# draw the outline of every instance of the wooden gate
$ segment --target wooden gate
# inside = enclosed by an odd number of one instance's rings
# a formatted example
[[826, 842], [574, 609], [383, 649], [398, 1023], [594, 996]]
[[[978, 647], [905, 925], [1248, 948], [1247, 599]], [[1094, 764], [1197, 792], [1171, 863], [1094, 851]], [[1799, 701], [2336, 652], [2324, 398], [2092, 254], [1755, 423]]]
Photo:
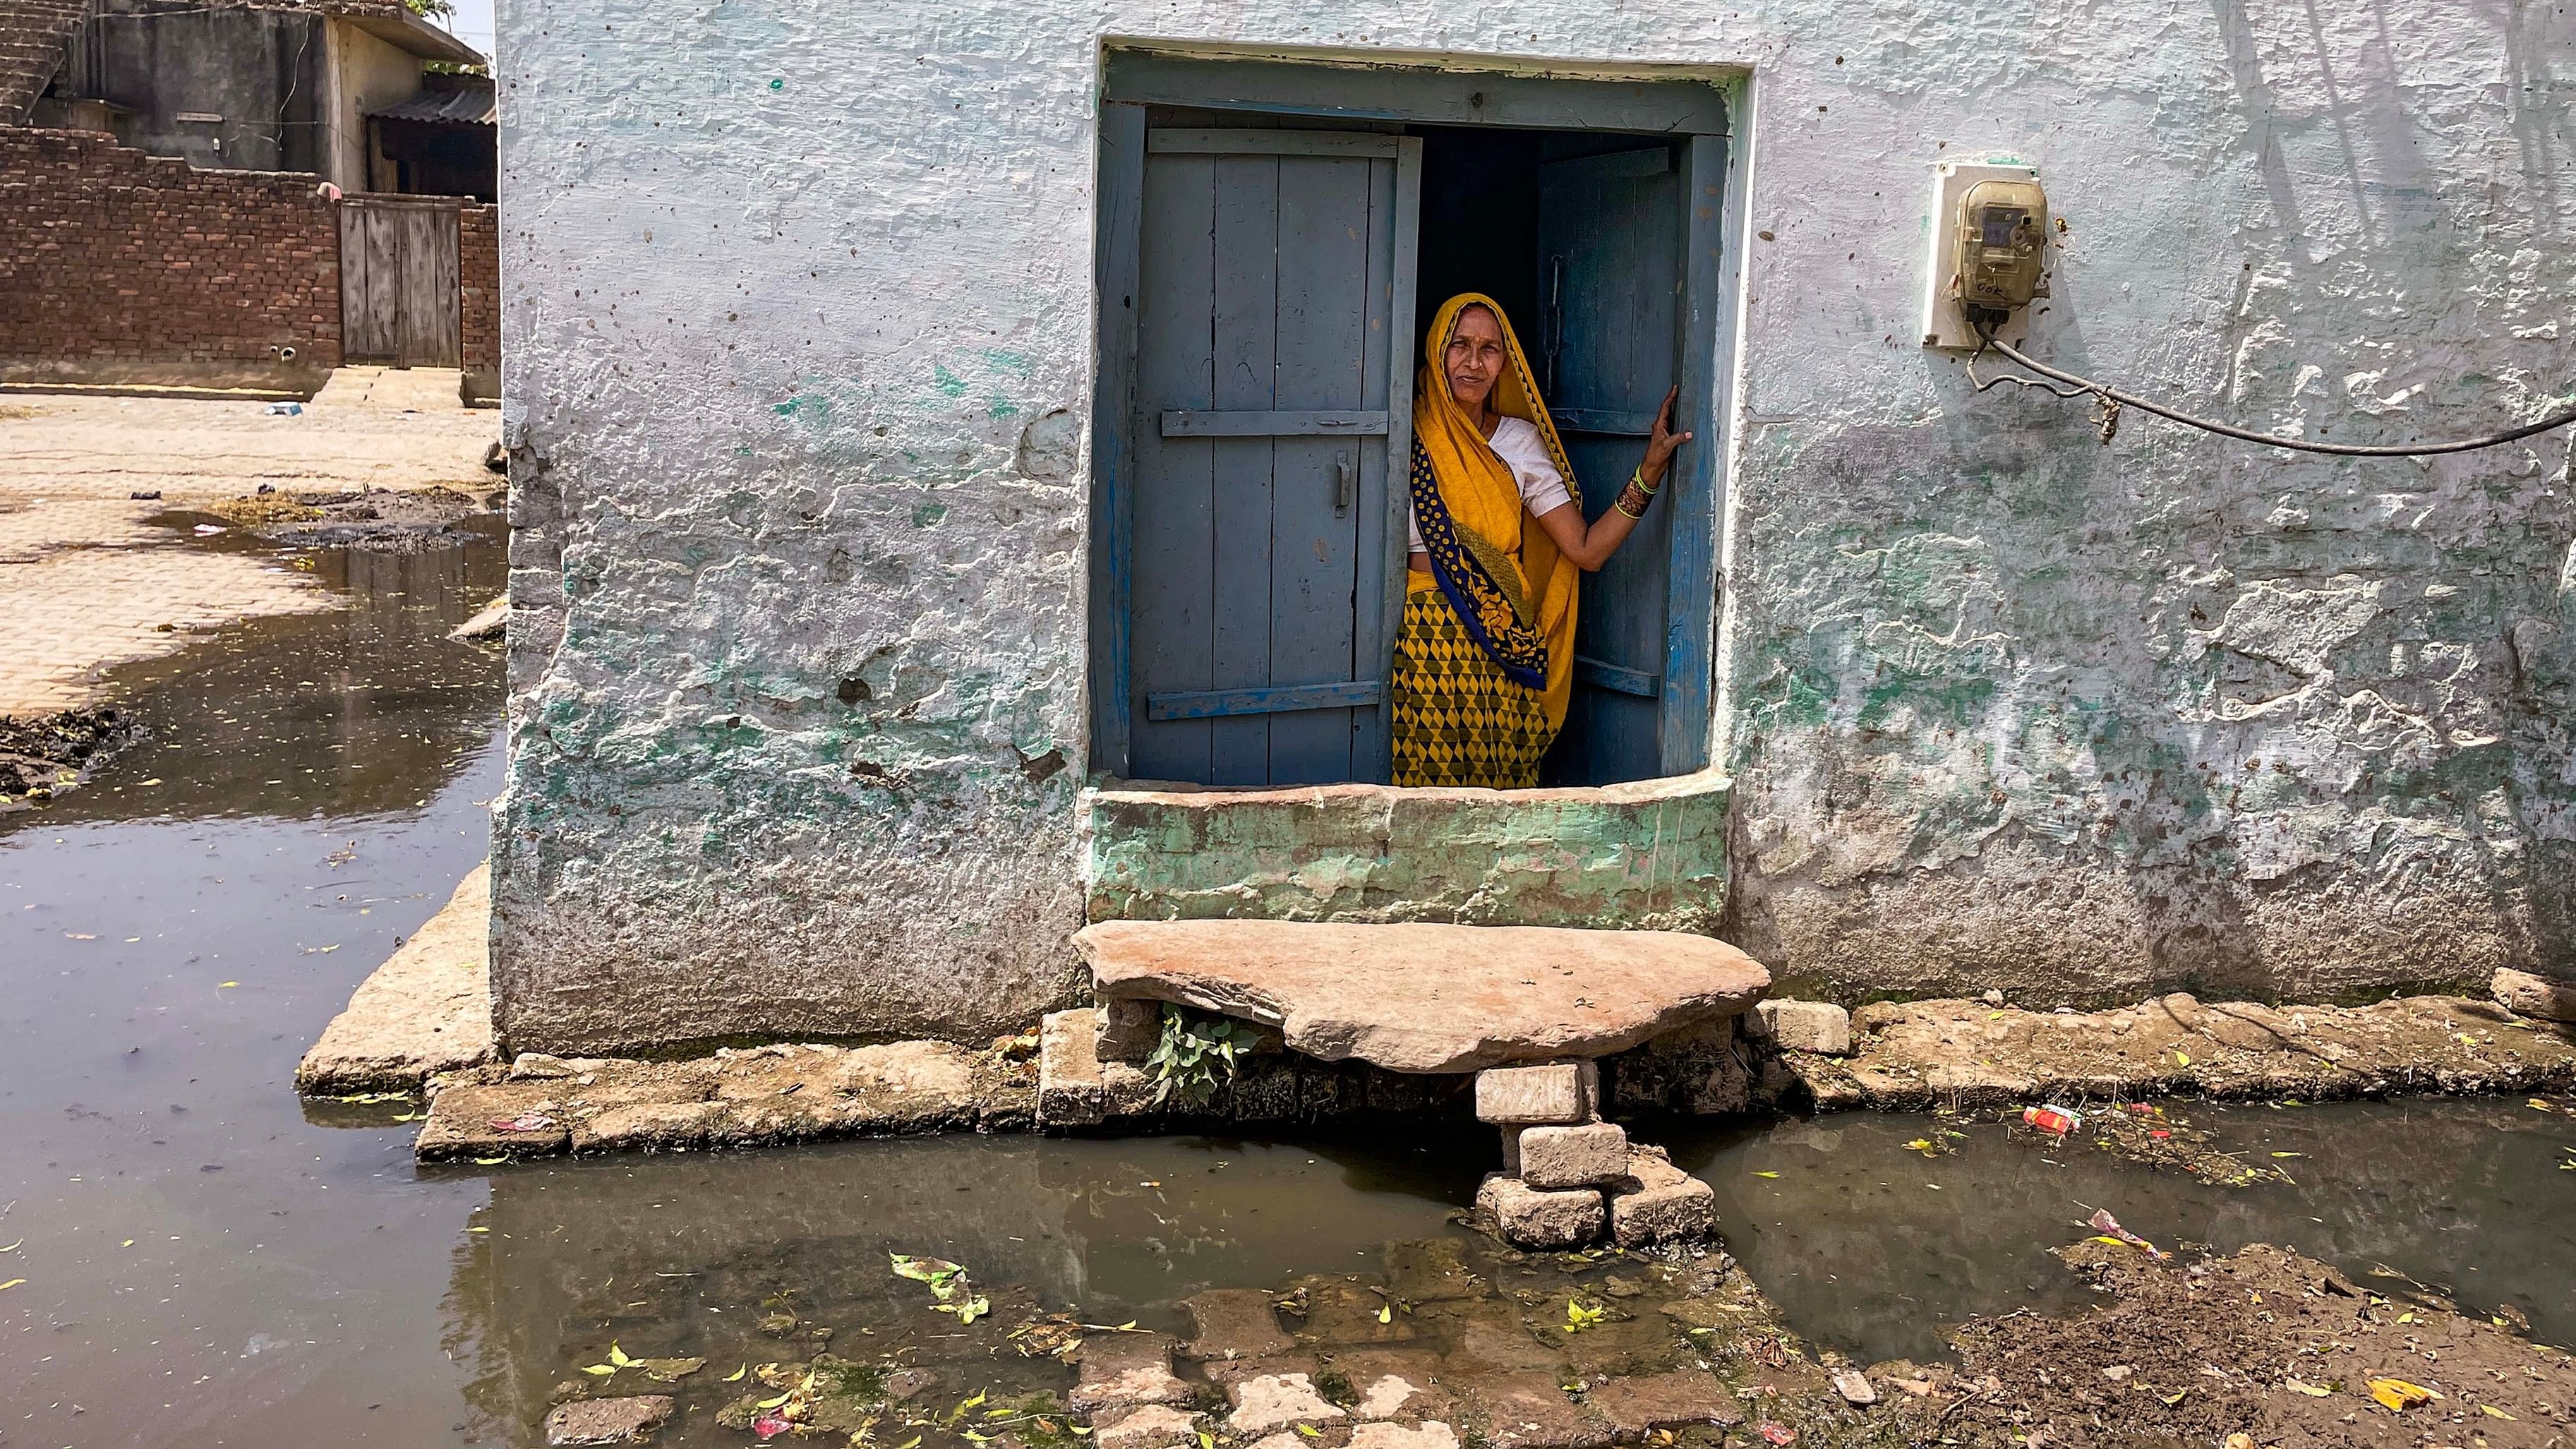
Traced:
[[461, 317], [458, 248], [458, 202], [450, 197], [348, 196], [339, 205], [342, 312], [342, 350], [344, 362], [453, 368], [461, 366]]
[[1158, 129], [1145, 134], [1135, 373], [1132, 607], [1132, 761], [1137, 776], [1221, 785], [1281, 785], [1385, 778], [1393, 541], [1389, 462], [1410, 439], [1407, 348], [1410, 266], [1421, 141], [1381, 133], [1282, 129]]

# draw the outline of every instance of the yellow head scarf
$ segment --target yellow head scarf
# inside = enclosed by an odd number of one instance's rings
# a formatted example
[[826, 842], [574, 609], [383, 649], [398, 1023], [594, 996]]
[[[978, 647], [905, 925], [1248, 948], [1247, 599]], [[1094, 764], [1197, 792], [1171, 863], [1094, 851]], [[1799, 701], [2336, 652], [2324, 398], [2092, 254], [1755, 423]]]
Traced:
[[1442, 502], [1465, 543], [1506, 591], [1518, 590], [1514, 607], [1547, 644], [1545, 706], [1551, 730], [1562, 726], [1570, 696], [1580, 570], [1541, 528], [1523, 526], [1529, 519], [1512, 469], [1493, 450], [1479, 425], [1454, 401], [1445, 375], [1444, 356], [1460, 314], [1469, 306], [1487, 307], [1499, 325], [1509, 364], [1495, 384], [1491, 403], [1498, 412], [1533, 423], [1579, 508], [1580, 495], [1575, 476], [1511, 324], [1498, 304], [1483, 294], [1465, 293], [1443, 302], [1430, 325], [1413, 401], [1413, 435], [1430, 460]]

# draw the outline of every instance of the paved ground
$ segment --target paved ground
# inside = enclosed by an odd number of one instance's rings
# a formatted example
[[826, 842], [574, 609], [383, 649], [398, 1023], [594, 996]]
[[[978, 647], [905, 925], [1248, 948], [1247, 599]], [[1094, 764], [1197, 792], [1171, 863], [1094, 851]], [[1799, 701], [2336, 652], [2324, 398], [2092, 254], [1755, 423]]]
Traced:
[[454, 483], [487, 490], [494, 481], [481, 462], [498, 433], [498, 412], [457, 406], [452, 376], [350, 369], [298, 416], [270, 416], [261, 403], [11, 393], [0, 397], [0, 617], [10, 621], [0, 653], [0, 715], [42, 715], [88, 701], [102, 666], [176, 649], [190, 634], [241, 618], [330, 607], [330, 600], [298, 573], [267, 557], [198, 547], [184, 531], [150, 522], [168, 510], [204, 507], [272, 486], [281, 490], [415, 488]]

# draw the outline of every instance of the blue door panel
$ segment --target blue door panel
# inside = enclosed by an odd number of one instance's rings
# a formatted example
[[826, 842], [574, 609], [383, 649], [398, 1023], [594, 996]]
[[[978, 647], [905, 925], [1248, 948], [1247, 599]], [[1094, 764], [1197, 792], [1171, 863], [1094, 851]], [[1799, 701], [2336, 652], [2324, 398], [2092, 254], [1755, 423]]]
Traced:
[[[1679, 310], [1676, 289], [1684, 231], [1682, 179], [1669, 146], [1544, 163], [1539, 176], [1539, 358], [1532, 359], [1579, 480], [1588, 519], [1609, 509], [1642, 456], [1652, 418], [1675, 379]], [[1659, 740], [1661, 671], [1666, 661], [1672, 509], [1654, 506], [1615, 557], [1584, 580], [1578, 617], [1576, 681], [1565, 728], [1547, 762], [1546, 777], [1556, 783], [1597, 784], [1665, 774]]]

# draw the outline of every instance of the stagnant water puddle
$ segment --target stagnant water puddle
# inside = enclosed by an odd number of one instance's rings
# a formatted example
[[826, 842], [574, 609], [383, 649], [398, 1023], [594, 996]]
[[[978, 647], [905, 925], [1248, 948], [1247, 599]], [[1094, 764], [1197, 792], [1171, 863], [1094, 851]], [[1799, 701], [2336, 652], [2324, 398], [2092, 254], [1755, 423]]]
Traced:
[[[0, 1442], [35, 1445], [531, 1443], [558, 1386], [620, 1354], [708, 1360], [674, 1386], [604, 1379], [682, 1399], [664, 1443], [749, 1443], [715, 1414], [746, 1399], [757, 1366], [830, 1352], [864, 1363], [898, 1342], [956, 1391], [1062, 1389], [1070, 1372], [1010, 1348], [1009, 1329], [1054, 1309], [1083, 1322], [1182, 1330], [1178, 1300], [1207, 1287], [1276, 1287], [1300, 1273], [1401, 1274], [1420, 1239], [1471, 1245], [1451, 1219], [1495, 1154], [1481, 1128], [1368, 1126], [1257, 1139], [956, 1137], [735, 1153], [416, 1169], [402, 1103], [298, 1105], [293, 1064], [354, 986], [483, 854], [484, 804], [498, 789], [499, 660], [443, 635], [500, 585], [499, 551], [485, 543], [407, 555], [314, 554], [317, 576], [350, 596], [345, 611], [254, 623], [117, 679], [150, 734], [57, 806], [0, 821], [0, 1282], [0, 1406]], [[2079, 1310], [2085, 1295], [2045, 1250], [2080, 1236], [2094, 1207], [2161, 1243], [2286, 1243], [2396, 1292], [2416, 1278], [2560, 1343], [2576, 1340], [2576, 1237], [2565, 1230], [2576, 1120], [2509, 1100], [2171, 1109], [2277, 1180], [2229, 1188], [1992, 1121], [1861, 1115], [1762, 1124], [1658, 1123], [1640, 1129], [1714, 1184], [1726, 1241], [1801, 1333], [1864, 1358], [1937, 1355], [1939, 1324], [1974, 1313]], [[962, 1326], [888, 1266], [894, 1252], [965, 1263], [993, 1315]], [[1614, 1296], [1616, 1260], [1581, 1271]], [[1532, 1268], [1532, 1296], [1564, 1286]]]

